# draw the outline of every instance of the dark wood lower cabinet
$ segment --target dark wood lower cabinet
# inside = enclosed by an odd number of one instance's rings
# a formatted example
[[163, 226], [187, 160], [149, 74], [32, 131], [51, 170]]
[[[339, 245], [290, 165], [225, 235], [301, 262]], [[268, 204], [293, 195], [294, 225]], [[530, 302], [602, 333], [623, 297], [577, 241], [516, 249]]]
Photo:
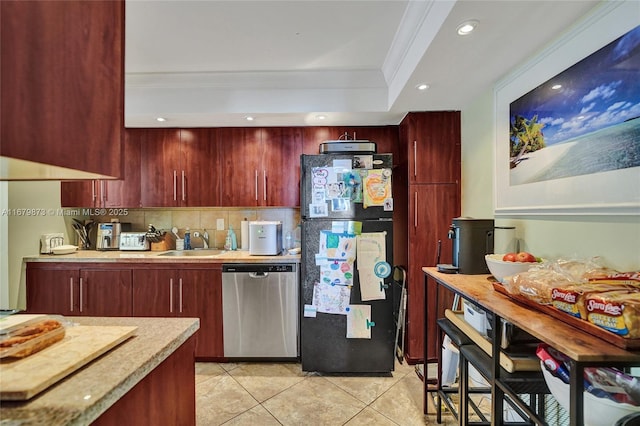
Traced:
[[117, 268], [99, 269], [74, 266], [68, 267], [48, 267], [49, 264], [35, 264], [27, 268], [26, 283], [27, 311], [31, 313], [53, 313], [63, 315], [92, 316], [132, 316], [132, 300], [131, 296], [132, 284], [131, 269], [121, 269]]
[[200, 328], [195, 336], [195, 356], [200, 360], [221, 360], [223, 355], [222, 301], [221, 264], [213, 264], [194, 267], [194, 264], [147, 264], [116, 267], [112, 264], [92, 264], [36, 262], [28, 262], [26, 273], [26, 292], [27, 312], [65, 315], [161, 317], [187, 317], [200, 319]]
[[215, 359], [223, 357], [222, 309], [221, 265], [217, 265], [211, 268], [199, 269], [176, 268], [174, 264], [169, 267], [137, 269], [133, 270], [133, 316], [186, 317], [196, 317], [200, 319], [200, 328], [196, 335], [196, 358], [201, 359]]
[[92, 425], [98, 426], [143, 425], [192, 426], [196, 424], [195, 368], [194, 357], [195, 338], [191, 337], [184, 343], [171, 355], [97, 419]]
[[[453, 184], [430, 184], [410, 185], [409, 198], [409, 251], [408, 255], [409, 259], [407, 291], [408, 292], [406, 357], [409, 363], [418, 363], [423, 361], [424, 347], [423, 339], [424, 333], [424, 306], [425, 288], [423, 267], [436, 265], [439, 240], [441, 246], [440, 263], [452, 263], [452, 241], [447, 237], [452, 218], [459, 216], [459, 185]], [[443, 315], [444, 309], [451, 307], [453, 297], [445, 294], [439, 298], [438, 307], [434, 304], [428, 308], [429, 326], [434, 329], [429, 332], [435, 332], [437, 326], [435, 320]], [[438, 350], [435, 346], [427, 349], [431, 359], [435, 359]], [[430, 295], [429, 300], [435, 301], [435, 295]]]

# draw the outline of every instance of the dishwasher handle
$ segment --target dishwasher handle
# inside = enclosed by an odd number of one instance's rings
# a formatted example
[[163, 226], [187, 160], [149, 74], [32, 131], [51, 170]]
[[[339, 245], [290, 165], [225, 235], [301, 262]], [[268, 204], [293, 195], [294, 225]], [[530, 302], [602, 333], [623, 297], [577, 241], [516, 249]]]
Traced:
[[249, 273], [249, 277], [253, 279], [264, 279], [268, 278], [269, 274], [268, 272], [264, 272], [260, 271], [262, 272], [251, 272]]

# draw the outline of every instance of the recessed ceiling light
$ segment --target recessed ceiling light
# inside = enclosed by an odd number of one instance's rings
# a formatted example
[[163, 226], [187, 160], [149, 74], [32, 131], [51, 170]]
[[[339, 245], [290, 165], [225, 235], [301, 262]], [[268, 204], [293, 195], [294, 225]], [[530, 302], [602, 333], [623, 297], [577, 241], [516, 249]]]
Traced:
[[325, 120], [326, 118], [326, 116], [324, 115], [318, 115], [317, 114], [316, 119], [321, 120]]
[[552, 86], [551, 89], [555, 90], [559, 90], [558, 89], [562, 88], [562, 85], [560, 84], [556, 84]]
[[428, 89], [430, 86], [428, 84], [422, 83], [423, 84], [418, 84], [416, 87], [416, 89], [421, 91], [424, 90]]
[[254, 117], [252, 116], [247, 116], [244, 118], [248, 121], [254, 121]]
[[158, 117], [157, 116], [156, 121], [161, 122], [165, 122], [166, 120], [166, 119], [162, 117]]
[[457, 33], [460, 35], [467, 35], [471, 33], [477, 27], [478, 23], [478, 21], [474, 20], [470, 20], [462, 23], [457, 27]]

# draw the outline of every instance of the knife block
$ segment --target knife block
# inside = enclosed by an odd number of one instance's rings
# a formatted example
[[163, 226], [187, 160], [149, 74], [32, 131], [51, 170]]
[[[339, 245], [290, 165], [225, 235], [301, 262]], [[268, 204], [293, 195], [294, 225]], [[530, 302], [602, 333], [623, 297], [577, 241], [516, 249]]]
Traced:
[[151, 242], [151, 251], [162, 251], [175, 250], [176, 247], [175, 240], [168, 231], [164, 236], [163, 240], [159, 242]]

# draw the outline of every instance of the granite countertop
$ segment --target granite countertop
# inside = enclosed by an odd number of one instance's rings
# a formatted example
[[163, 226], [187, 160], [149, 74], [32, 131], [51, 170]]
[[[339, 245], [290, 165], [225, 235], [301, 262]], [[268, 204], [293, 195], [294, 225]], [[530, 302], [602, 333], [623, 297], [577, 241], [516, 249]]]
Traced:
[[199, 322], [198, 318], [134, 318], [90, 317], [65, 317], [81, 325], [118, 326], [137, 326], [134, 336], [92, 362], [28, 401], [22, 402], [7, 401], [0, 403], [1, 413], [1, 424], [14, 425], [85, 425], [91, 423], [169, 356], [199, 329]]
[[146, 251], [111, 251], [79, 250], [74, 253], [61, 255], [51, 255], [43, 254], [23, 257], [24, 262], [109, 262], [132, 263], [247, 263], [300, 263], [300, 255], [280, 255], [272, 256], [250, 255], [248, 250], [223, 251], [218, 254], [211, 254], [204, 250], [189, 251], [189, 255], [177, 256], [162, 256], [168, 252]]

